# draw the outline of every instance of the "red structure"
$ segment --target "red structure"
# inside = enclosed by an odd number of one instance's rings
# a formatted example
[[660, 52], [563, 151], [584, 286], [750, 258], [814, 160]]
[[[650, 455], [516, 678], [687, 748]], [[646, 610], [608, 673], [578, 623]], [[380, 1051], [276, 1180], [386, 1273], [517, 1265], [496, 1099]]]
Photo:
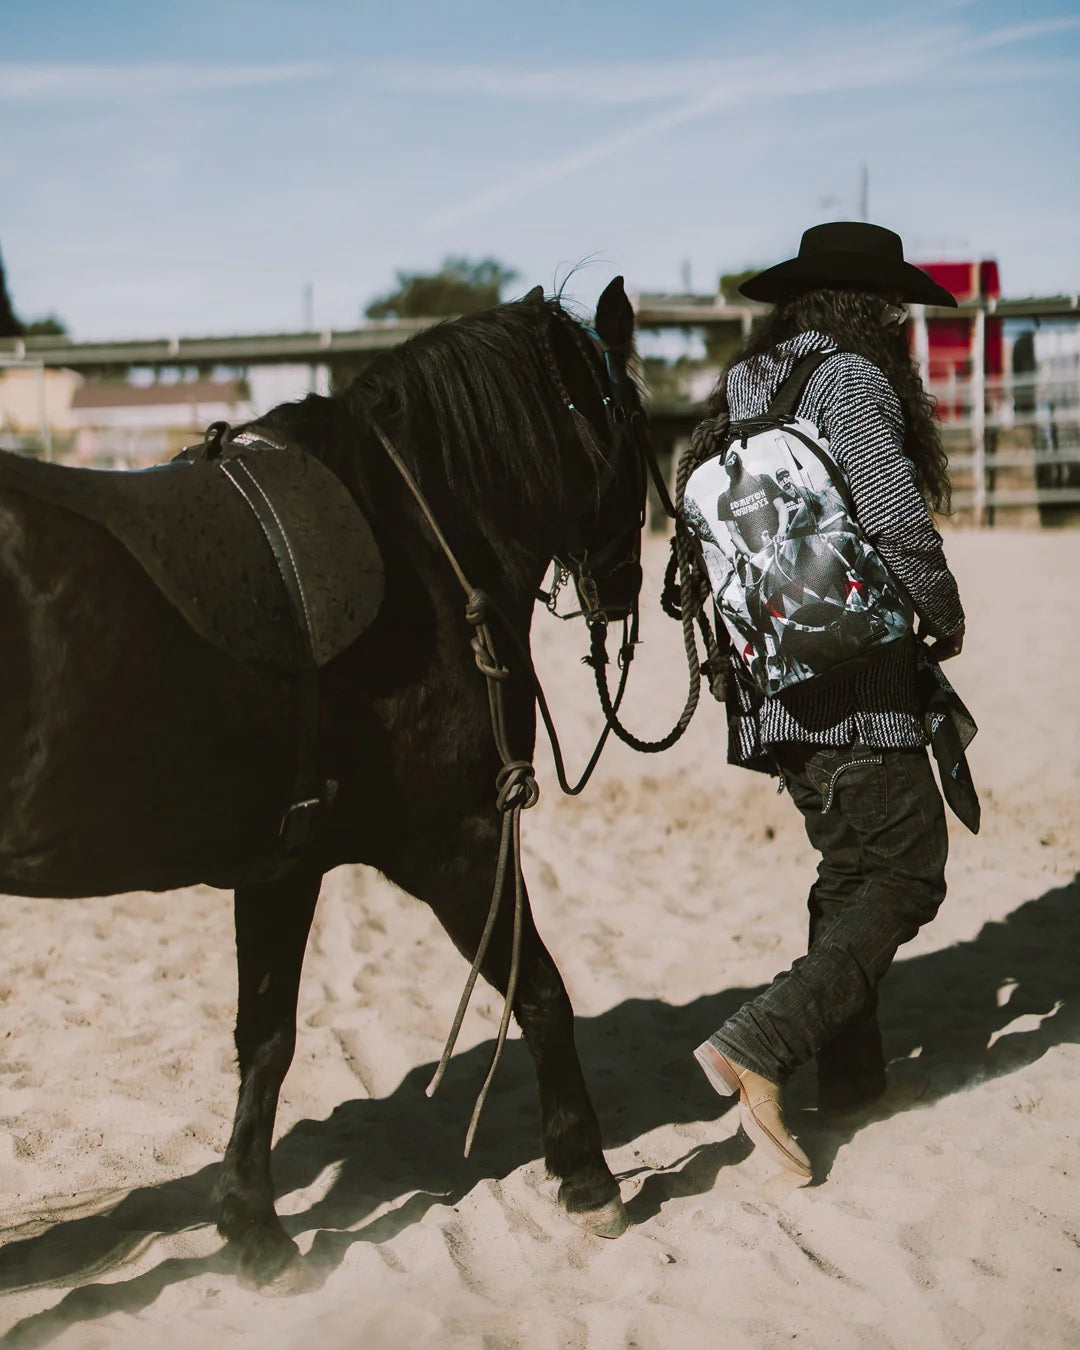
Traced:
[[[965, 380], [971, 377], [976, 321], [972, 316], [943, 317], [927, 316], [928, 368], [925, 374], [929, 381], [939, 387], [952, 379]], [[997, 261], [985, 260], [980, 262], [942, 262], [917, 264], [936, 281], [950, 291], [961, 304], [997, 298], [1001, 294]], [[986, 378], [1003, 374], [1003, 347], [1002, 320], [991, 315], [985, 318], [983, 359]]]

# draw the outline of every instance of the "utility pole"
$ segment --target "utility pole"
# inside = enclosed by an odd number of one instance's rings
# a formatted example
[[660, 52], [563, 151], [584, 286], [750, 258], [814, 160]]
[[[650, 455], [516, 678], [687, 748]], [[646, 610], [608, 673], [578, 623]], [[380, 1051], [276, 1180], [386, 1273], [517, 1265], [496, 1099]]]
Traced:
[[869, 196], [869, 174], [867, 164], [862, 164], [860, 174], [860, 195], [859, 208], [861, 221], [867, 222], [869, 218], [868, 204]]
[[[309, 281], [304, 284], [303, 291], [303, 305], [302, 324], [304, 332], [312, 332], [314, 328], [313, 283]], [[313, 393], [316, 391], [318, 378], [317, 366], [313, 363], [309, 367], [309, 391]]]

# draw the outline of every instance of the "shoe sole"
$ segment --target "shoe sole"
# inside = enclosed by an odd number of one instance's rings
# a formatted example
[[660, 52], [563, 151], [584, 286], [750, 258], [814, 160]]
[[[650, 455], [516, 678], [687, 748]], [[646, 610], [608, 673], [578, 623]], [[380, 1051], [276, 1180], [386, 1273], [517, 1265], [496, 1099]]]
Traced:
[[754, 1114], [753, 1109], [746, 1101], [738, 1075], [729, 1062], [717, 1048], [707, 1041], [695, 1049], [693, 1055], [715, 1091], [724, 1096], [738, 1095], [740, 1119], [744, 1131], [755, 1145], [760, 1147], [785, 1169], [805, 1178], [813, 1177], [809, 1164], [791, 1153]]

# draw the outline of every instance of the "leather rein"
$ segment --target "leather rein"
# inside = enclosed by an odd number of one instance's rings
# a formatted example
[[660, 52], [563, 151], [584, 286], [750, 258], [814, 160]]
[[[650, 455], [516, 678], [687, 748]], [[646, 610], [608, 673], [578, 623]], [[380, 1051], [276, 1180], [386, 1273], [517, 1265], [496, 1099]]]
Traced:
[[[507, 868], [511, 866], [514, 880], [514, 902], [511, 964], [495, 1049], [472, 1113], [464, 1145], [465, 1157], [470, 1152], [483, 1106], [502, 1055], [517, 986], [525, 895], [521, 861], [520, 814], [537, 803], [539, 790], [532, 761], [515, 757], [508, 740], [504, 689], [511, 672], [498, 661], [489, 616], [494, 615], [519, 648], [525, 660], [551, 744], [561, 788], [572, 795], [581, 791], [596, 765], [611, 726], [606, 724], [580, 781], [572, 788], [566, 779], [562, 753], [541, 684], [527, 650], [490, 596], [470, 583], [448, 543], [415, 478], [382, 427], [372, 421], [373, 432], [416, 501], [465, 594], [465, 618], [475, 631], [471, 641], [476, 665], [486, 679], [491, 726], [501, 766], [496, 776], [496, 805], [502, 817], [500, 844], [492, 895], [483, 931], [437, 1068], [425, 1092], [432, 1097], [444, 1077], [495, 926], [505, 888]], [[615, 703], [621, 701], [630, 662], [626, 659]]]

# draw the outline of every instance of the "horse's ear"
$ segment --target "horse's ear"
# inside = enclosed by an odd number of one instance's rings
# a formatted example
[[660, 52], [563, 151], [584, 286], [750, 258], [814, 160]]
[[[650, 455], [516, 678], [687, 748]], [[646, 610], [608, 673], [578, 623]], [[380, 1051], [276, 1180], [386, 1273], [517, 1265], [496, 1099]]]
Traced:
[[542, 303], [544, 299], [544, 292], [542, 286], [536, 285], [523, 297], [523, 301], [531, 303]]
[[596, 331], [612, 350], [624, 356], [628, 356], [633, 344], [635, 318], [633, 309], [626, 295], [623, 277], [616, 275], [604, 290], [598, 301], [594, 323]]

